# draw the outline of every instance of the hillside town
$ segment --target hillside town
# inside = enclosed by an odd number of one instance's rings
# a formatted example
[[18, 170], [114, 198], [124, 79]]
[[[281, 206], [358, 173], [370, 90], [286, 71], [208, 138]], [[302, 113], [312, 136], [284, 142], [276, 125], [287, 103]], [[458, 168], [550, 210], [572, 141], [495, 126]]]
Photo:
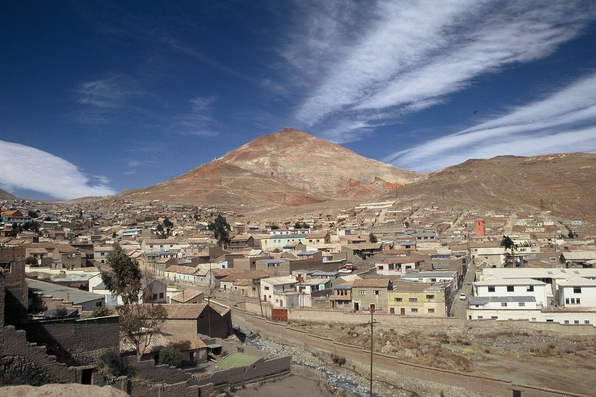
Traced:
[[[583, 218], [561, 219], [545, 211], [530, 213], [477, 210], [451, 211], [436, 207], [425, 208], [397, 207], [393, 201], [362, 203], [350, 209], [306, 214], [272, 221], [254, 214], [213, 206], [167, 205], [156, 200], [142, 204], [131, 202], [101, 202], [61, 203], [14, 200], [1, 203], [0, 232], [0, 261], [6, 285], [3, 322], [11, 331], [4, 333], [4, 357], [9, 334], [25, 331], [27, 342], [45, 346], [71, 368], [81, 368], [59, 375], [48, 369], [42, 380], [40, 370], [30, 384], [70, 381], [77, 383], [111, 384], [97, 375], [98, 357], [112, 348], [129, 357], [129, 367], [149, 378], [147, 365], [155, 366], [161, 349], [178, 348], [187, 364], [205, 364], [222, 354], [222, 350], [244, 352], [226, 339], [233, 334], [232, 311], [238, 309], [273, 322], [289, 323], [297, 319], [360, 314], [384, 318], [459, 318], [475, 322], [517, 320], [593, 328], [596, 324], [596, 225]], [[110, 272], [110, 255], [117, 250], [138, 263], [142, 273], [142, 301], [148, 304], [166, 307], [163, 324], [142, 352], [118, 338], [117, 308], [127, 300], [107, 287], [101, 272]], [[240, 384], [247, 378], [222, 381], [212, 374], [208, 377], [188, 371], [175, 377], [196, 395], [209, 395], [218, 384]], [[70, 332], [77, 335], [77, 327], [97, 328], [98, 335], [113, 335], [92, 346], [60, 340], [58, 325], [72, 319]], [[254, 353], [264, 367], [289, 368], [289, 358]], [[136, 389], [131, 383], [120, 388], [129, 392]], [[4, 368], [4, 377], [16, 375]]]

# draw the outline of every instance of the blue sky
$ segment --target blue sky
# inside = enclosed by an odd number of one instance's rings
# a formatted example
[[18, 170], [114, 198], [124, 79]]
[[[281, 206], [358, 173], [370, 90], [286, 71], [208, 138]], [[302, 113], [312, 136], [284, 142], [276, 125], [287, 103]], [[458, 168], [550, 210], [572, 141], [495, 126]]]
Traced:
[[7, 0], [0, 7], [0, 188], [21, 197], [66, 199], [94, 195], [109, 195], [127, 188], [145, 187], [176, 177], [262, 135], [292, 127], [342, 145], [362, 155], [406, 169], [427, 172], [463, 162], [469, 158], [487, 158], [504, 154], [528, 156], [556, 152], [596, 152], [596, 1], [464, 1], [348, 1], [142, 1], [68, 1], [40, 2]]

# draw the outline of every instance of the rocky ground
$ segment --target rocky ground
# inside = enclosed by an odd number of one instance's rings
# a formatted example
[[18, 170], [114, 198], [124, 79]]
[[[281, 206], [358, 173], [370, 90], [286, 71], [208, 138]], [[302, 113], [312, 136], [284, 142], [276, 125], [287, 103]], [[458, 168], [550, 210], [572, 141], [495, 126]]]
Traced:
[[[564, 336], [546, 335], [539, 332], [531, 333], [502, 329], [454, 329], [435, 327], [413, 330], [376, 327], [374, 331], [374, 347], [375, 351], [395, 356], [406, 362], [451, 370], [467, 372], [507, 379], [521, 383], [590, 395], [596, 388], [596, 378], [592, 375], [596, 365], [596, 339], [584, 336]], [[290, 326], [331, 338], [340, 342], [359, 346], [368, 349], [370, 345], [370, 327], [341, 324], [312, 324], [305, 322], [296, 322]], [[311, 356], [320, 359], [319, 355], [306, 352], [288, 351], [306, 360]], [[335, 365], [336, 369], [349, 371]], [[391, 392], [385, 395], [395, 395]]]

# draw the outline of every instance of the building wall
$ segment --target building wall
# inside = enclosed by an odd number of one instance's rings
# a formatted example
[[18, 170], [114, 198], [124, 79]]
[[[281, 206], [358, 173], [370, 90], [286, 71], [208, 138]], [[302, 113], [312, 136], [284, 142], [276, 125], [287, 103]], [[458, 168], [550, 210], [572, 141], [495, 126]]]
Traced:
[[25, 278], [25, 247], [0, 247], [0, 263], [8, 265], [2, 275], [4, 279], [3, 300], [4, 309], [3, 311], [4, 319], [8, 324], [17, 325], [22, 320], [27, 319], [28, 305], [28, 287]]
[[[484, 297], [495, 297], [518, 296], [530, 296], [534, 297], [538, 305], [548, 305], [546, 289], [546, 285], [533, 285], [534, 291], [528, 291], [528, 286], [524, 285], [513, 285], [513, 291], [508, 291], [508, 285], [494, 285], [494, 291], [490, 292], [489, 289], [489, 285], [475, 285], [475, 296]], [[499, 283], [503, 282], [499, 279]]]
[[390, 314], [402, 315], [415, 316], [447, 317], [445, 298], [445, 291], [425, 291], [419, 292], [397, 291], [393, 290], [388, 292], [388, 306]]
[[48, 348], [67, 352], [79, 365], [98, 364], [100, 356], [110, 349], [119, 349], [119, 316], [109, 316], [108, 317], [92, 318], [77, 320], [73, 319], [30, 322], [26, 325], [27, 340], [39, 344], [46, 344]]

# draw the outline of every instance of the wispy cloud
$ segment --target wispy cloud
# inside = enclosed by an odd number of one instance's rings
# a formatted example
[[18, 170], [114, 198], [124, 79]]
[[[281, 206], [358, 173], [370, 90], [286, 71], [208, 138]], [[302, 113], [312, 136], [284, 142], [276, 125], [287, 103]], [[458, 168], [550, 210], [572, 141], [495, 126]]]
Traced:
[[201, 136], [213, 136], [217, 135], [217, 122], [213, 114], [213, 104], [216, 98], [212, 97], [194, 97], [190, 102], [191, 110], [187, 113], [178, 117], [175, 123], [171, 129], [173, 133], [184, 135]]
[[0, 188], [12, 193], [17, 189], [25, 189], [42, 193], [57, 199], [71, 199], [89, 196], [103, 196], [115, 194], [114, 190], [110, 188], [106, 177], [100, 176], [91, 176], [86, 174], [73, 164], [59, 157], [35, 148], [10, 142], [0, 141], [0, 157], [11, 160], [2, 162], [0, 166]]
[[[549, 2], [481, 1], [446, 1], [439, 4], [432, 0], [421, 0], [416, 2], [378, 1], [365, 10], [362, 4], [347, 6], [345, 1], [327, 2], [323, 5], [309, 7], [299, 19], [299, 25], [308, 26], [305, 34], [292, 36], [283, 56], [299, 74], [296, 78], [307, 93], [295, 110], [295, 119], [302, 125], [319, 131], [324, 135], [326, 130], [335, 131], [324, 136], [338, 142], [345, 142], [359, 138], [359, 132], [367, 133], [371, 127], [393, 123], [403, 114], [423, 109], [445, 100], [446, 95], [466, 88], [480, 75], [498, 71], [508, 66], [541, 58], [551, 54], [561, 44], [579, 35], [596, 13], [596, 5], [590, 2], [554, 1]], [[337, 128], [343, 122], [345, 137]], [[346, 120], [354, 120], [354, 124], [346, 125]]]
[[92, 124], [104, 124], [125, 116], [129, 117], [142, 111], [135, 103], [148, 94], [138, 83], [129, 76], [118, 74], [114, 74], [98, 79], [82, 83], [75, 89], [76, 100], [81, 106], [77, 114], [77, 119], [82, 122]]
[[413, 148], [395, 153], [383, 160], [400, 167], [422, 171], [432, 171], [464, 161], [469, 158], [488, 158], [498, 155], [534, 155], [557, 152], [576, 151], [579, 146], [585, 152], [596, 152], [596, 72], [577, 81], [538, 101], [513, 109], [508, 113], [457, 133], [429, 141]]

